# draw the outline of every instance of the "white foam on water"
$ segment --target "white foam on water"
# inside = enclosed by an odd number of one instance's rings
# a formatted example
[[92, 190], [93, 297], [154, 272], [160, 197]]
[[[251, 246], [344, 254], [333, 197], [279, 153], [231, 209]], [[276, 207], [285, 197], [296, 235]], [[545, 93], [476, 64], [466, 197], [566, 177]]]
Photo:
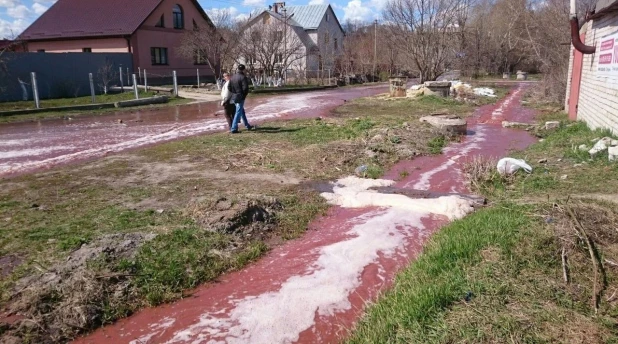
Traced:
[[12, 140], [4, 140], [0, 141], [0, 146], [18, 146], [23, 145], [31, 141], [30, 139], [16, 139]]
[[497, 109], [492, 112], [492, 119], [495, 120], [503, 116], [504, 112], [510, 105], [518, 95], [522, 92], [522, 88], [518, 88], [503, 101]]
[[380, 206], [379, 210], [373, 210], [352, 220], [353, 226], [346, 234], [348, 239], [320, 248], [317, 260], [302, 274], [290, 277], [275, 291], [230, 301], [234, 308], [226, 315], [211, 313], [204, 313], [197, 323], [175, 333], [173, 338], [166, 343], [290, 343], [299, 340], [299, 334], [315, 325], [316, 316], [332, 316], [339, 312], [351, 309], [349, 296], [361, 283], [361, 276], [366, 266], [377, 261], [380, 254], [390, 258], [404, 247], [406, 237], [416, 232], [422, 237], [427, 235], [421, 220], [431, 214], [443, 215], [451, 219], [461, 218], [473, 210], [470, 201], [454, 196], [442, 197], [435, 199], [412, 199], [401, 195], [381, 194], [368, 188], [393, 185], [393, 180], [369, 180], [349, 176], [334, 183], [333, 192], [321, 194], [331, 203], [344, 207], [359, 208]]
[[160, 322], [152, 324], [148, 327], [153, 331], [147, 334], [138, 338], [138, 339], [130, 341], [129, 344], [144, 344], [149, 343], [152, 338], [162, 333], [174, 324], [176, 321], [174, 318], [166, 317]]
[[22, 149], [7, 151], [0, 151], [0, 160], [5, 159], [10, 159], [22, 157], [34, 156], [38, 156], [51, 153], [55, 151], [71, 149], [71, 146], [57, 146], [59, 147], [38, 148]]
[[[108, 153], [115, 153], [129, 149], [190, 136], [201, 134], [209, 132], [227, 129], [227, 123], [222, 119], [216, 119], [203, 122], [193, 123], [179, 127], [175, 127], [169, 130], [151, 134], [114, 144], [104, 145], [94, 148], [87, 149], [42, 160], [37, 160], [22, 162], [10, 162], [0, 163], [0, 175], [20, 172], [28, 170], [34, 170], [54, 166], [59, 164], [68, 163], [75, 160], [102, 156]], [[261, 115], [251, 116], [251, 120], [264, 120], [281, 116], [281, 112]], [[29, 155], [41, 155], [47, 152], [42, 149], [26, 153]], [[66, 146], [59, 146], [45, 149], [53, 150], [66, 149]], [[4, 157], [4, 153], [0, 153], [0, 157]], [[24, 152], [21, 156], [27, 155]]]
[[[431, 178], [438, 173], [446, 170], [450, 168], [454, 168], [460, 159], [469, 156], [472, 151], [481, 149], [481, 143], [486, 140], [486, 129], [482, 126], [478, 126], [474, 129], [477, 129], [474, 135], [468, 138], [462, 143], [454, 144], [444, 149], [442, 154], [447, 155], [456, 152], [458, 153], [452, 156], [443, 164], [435, 168], [421, 174], [419, 179], [416, 183], [412, 185], [412, 188], [420, 190], [428, 190], [431, 184]], [[458, 175], [461, 175], [458, 167]], [[408, 183], [406, 187], [410, 186]]]

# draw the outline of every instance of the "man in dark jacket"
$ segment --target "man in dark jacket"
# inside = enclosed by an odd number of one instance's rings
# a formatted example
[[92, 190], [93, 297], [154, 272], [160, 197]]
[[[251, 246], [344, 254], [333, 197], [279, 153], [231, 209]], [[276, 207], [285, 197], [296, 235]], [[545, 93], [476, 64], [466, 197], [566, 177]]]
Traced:
[[230, 103], [235, 104], [235, 114], [232, 122], [231, 133], [238, 133], [238, 125], [241, 119], [248, 130], [252, 130], [255, 128], [250, 125], [247, 119], [244, 107], [244, 103], [249, 91], [249, 78], [244, 74], [245, 68], [241, 63], [238, 67], [238, 71], [231, 79], [228, 86], [228, 90], [230, 91], [231, 95]]

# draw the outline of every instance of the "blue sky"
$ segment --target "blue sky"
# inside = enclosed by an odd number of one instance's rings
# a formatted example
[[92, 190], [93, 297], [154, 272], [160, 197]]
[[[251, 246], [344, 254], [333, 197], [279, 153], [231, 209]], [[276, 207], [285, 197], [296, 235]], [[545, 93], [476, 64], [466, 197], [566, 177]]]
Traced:
[[[37, 18], [47, 10], [57, 0], [0, 0], [0, 38], [10, 38], [21, 33], [26, 28]], [[335, 0], [331, 1], [323, 0], [292, 0], [285, 3], [290, 6], [295, 5], [320, 4], [330, 3], [334, 8], [337, 16], [342, 23], [348, 19], [353, 20], [362, 20], [369, 21], [378, 18], [387, 0]], [[264, 8], [273, 1], [259, 0], [199, 0], [204, 9], [209, 12], [227, 8], [234, 17], [240, 18], [247, 15], [253, 10], [257, 8]]]

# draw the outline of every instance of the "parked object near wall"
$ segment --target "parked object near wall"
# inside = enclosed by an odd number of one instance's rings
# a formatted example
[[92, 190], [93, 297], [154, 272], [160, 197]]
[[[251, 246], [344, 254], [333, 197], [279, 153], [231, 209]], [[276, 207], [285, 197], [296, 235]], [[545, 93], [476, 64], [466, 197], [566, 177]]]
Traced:
[[526, 72], [521, 71], [517, 71], [517, 80], [527, 80], [528, 76], [528, 73]]

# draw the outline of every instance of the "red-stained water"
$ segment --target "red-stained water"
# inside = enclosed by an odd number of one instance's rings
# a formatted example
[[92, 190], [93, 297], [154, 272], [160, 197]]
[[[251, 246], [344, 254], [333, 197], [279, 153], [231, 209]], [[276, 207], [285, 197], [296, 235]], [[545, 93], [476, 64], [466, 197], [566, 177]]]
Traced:
[[[33, 122], [0, 125], [0, 177], [28, 173], [56, 166], [99, 157], [108, 154], [173, 140], [227, 129], [227, 124], [222, 115], [222, 109], [217, 102], [211, 102], [164, 108], [127, 111], [95, 116], [80, 116], [73, 119], [44, 120]], [[267, 120], [324, 116], [345, 101], [386, 92], [386, 85], [373, 86], [298, 93], [258, 98], [249, 98], [246, 103], [247, 115], [250, 122], [255, 124]]]
[[[369, 208], [351, 209], [332, 207], [327, 215], [314, 221], [306, 235], [272, 250], [262, 259], [243, 270], [225, 275], [216, 283], [207, 284], [199, 288], [189, 297], [172, 304], [145, 310], [76, 341], [76, 343], [273, 343], [289, 342], [310, 343], [336, 343], [343, 339], [362, 313], [366, 305], [392, 284], [395, 274], [419, 255], [430, 236], [448, 221], [445, 217], [428, 214], [411, 214], [401, 210]], [[520, 85], [508, 96], [496, 105], [482, 107], [469, 122], [469, 135], [460, 142], [449, 146], [442, 155], [401, 162], [385, 175], [386, 179], [397, 180], [403, 170], [410, 175], [396, 183], [400, 187], [446, 192], [469, 192], [461, 171], [463, 162], [475, 156], [506, 156], [510, 150], [524, 148], [535, 140], [525, 132], [502, 128], [501, 120], [526, 122], [531, 120], [535, 113], [521, 107], [522, 89], [527, 86]]]

